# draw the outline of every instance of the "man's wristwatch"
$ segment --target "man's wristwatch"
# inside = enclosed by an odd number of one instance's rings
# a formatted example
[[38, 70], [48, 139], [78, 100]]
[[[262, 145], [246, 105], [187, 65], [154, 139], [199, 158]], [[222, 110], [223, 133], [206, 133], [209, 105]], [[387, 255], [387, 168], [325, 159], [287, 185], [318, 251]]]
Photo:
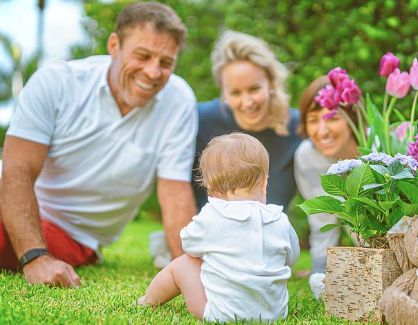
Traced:
[[48, 250], [45, 248], [33, 248], [35, 249], [31, 249], [23, 254], [20, 258], [19, 260], [20, 266], [23, 269], [24, 266], [28, 263], [41, 256], [46, 255], [48, 254]]

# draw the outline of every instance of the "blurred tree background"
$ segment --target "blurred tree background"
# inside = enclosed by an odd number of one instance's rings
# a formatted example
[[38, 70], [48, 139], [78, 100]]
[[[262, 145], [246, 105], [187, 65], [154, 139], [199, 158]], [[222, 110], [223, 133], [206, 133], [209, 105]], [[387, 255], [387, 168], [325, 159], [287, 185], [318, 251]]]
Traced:
[[[176, 71], [191, 84], [199, 101], [209, 100], [220, 95], [211, 77], [210, 66], [210, 53], [217, 38], [223, 30], [230, 29], [245, 32], [262, 38], [268, 42], [280, 61], [286, 64], [292, 73], [287, 84], [293, 106], [297, 107], [298, 97], [309, 82], [321, 74], [325, 74], [332, 68], [338, 66], [344, 67], [358, 83], [365, 93], [383, 95], [385, 80], [378, 75], [379, 60], [384, 53], [391, 51], [401, 59], [401, 69], [408, 70], [414, 57], [418, 56], [418, 0], [378, 0], [374, 1], [342, 0], [338, 1], [328, 0], [313, 1], [303, 0], [161, 0], [175, 9], [189, 29], [188, 45], [180, 57]], [[90, 45], [85, 47], [77, 46], [72, 49], [74, 57], [106, 53], [106, 42], [108, 34], [113, 30], [117, 14], [129, 1], [119, 1], [109, 4], [103, 4], [96, 0], [86, 2], [85, 7], [88, 18], [85, 22], [85, 28], [91, 40]]]
[[[377, 104], [382, 100], [386, 80], [378, 75], [380, 56], [389, 51], [401, 58], [401, 70], [408, 70], [414, 57], [418, 57], [418, 0], [379, 0], [371, 1], [349, 0], [298, 0], [159, 0], [175, 9], [188, 28], [188, 44], [181, 55], [175, 72], [188, 81], [194, 90], [199, 101], [205, 101], [219, 96], [219, 92], [211, 76], [210, 63], [210, 53], [215, 42], [222, 31], [230, 29], [248, 33], [261, 38], [268, 42], [280, 61], [292, 71], [287, 85], [293, 107], [297, 107], [298, 97], [310, 81], [337, 66], [345, 68], [359, 85], [364, 93], [371, 93]], [[72, 48], [72, 57], [77, 58], [95, 54], [107, 54], [106, 43], [109, 33], [113, 31], [117, 15], [124, 6], [131, 1], [121, 0], [110, 3], [102, 3], [97, 0], [84, 1], [86, 16], [83, 25], [90, 39], [89, 45], [77, 45]], [[146, 204], [142, 211], [159, 214], [155, 194]], [[29, 64], [23, 80], [36, 68], [36, 61]], [[306, 223], [295, 221], [300, 234], [307, 229]], [[412, 103], [412, 93], [409, 99], [401, 101], [407, 111]], [[0, 96], [11, 92], [9, 87], [0, 87]], [[0, 81], [7, 80], [0, 72]]]
[[[371, 1], [349, 0], [321, 0], [317, 1], [301, 0], [160, 0], [175, 9], [188, 28], [188, 44], [179, 59], [176, 72], [190, 83], [199, 101], [206, 101], [220, 95], [211, 75], [210, 53], [216, 40], [222, 31], [230, 29], [248, 33], [261, 38], [268, 42], [280, 61], [286, 65], [291, 72], [287, 87], [290, 94], [292, 107], [297, 107], [298, 98], [305, 87], [315, 78], [326, 73], [332, 68], [339, 66], [347, 70], [360, 86], [363, 92], [372, 94], [373, 100], [378, 103], [382, 102], [386, 79], [380, 77], [378, 73], [380, 57], [389, 50], [401, 59], [401, 70], [408, 70], [414, 57], [418, 57], [418, 0], [381, 0]], [[77, 46], [72, 49], [73, 57], [80, 57], [93, 54], [105, 54], [107, 37], [113, 29], [117, 14], [129, 1], [120, 1], [105, 5], [97, 1], [86, 2], [85, 6], [87, 17], [84, 26], [91, 39], [89, 46]], [[297, 195], [289, 209], [289, 214], [298, 233], [303, 247], [307, 246], [308, 225], [302, 211], [296, 206], [302, 199]], [[142, 210], [159, 215], [158, 205], [154, 194]], [[404, 108], [409, 111], [412, 101], [412, 93], [409, 100], [400, 101]], [[345, 235], [345, 244], [350, 241]]]

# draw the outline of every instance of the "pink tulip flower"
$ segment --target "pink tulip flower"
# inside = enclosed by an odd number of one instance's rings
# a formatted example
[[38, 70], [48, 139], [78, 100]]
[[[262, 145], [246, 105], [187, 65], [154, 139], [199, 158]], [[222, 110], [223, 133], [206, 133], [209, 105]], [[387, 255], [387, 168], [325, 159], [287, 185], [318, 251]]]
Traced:
[[394, 70], [398, 68], [400, 64], [400, 60], [392, 53], [388, 52], [381, 58], [380, 63], [380, 67], [379, 72], [381, 76], [388, 77]]
[[386, 87], [386, 92], [390, 95], [396, 97], [400, 99], [405, 97], [409, 91], [410, 87], [410, 78], [408, 72], [403, 72], [401, 73], [399, 69], [396, 68], [389, 76], [387, 80]]
[[341, 95], [341, 99], [344, 103], [351, 104], [356, 104], [358, 103], [361, 92], [359, 88], [356, 84], [354, 80], [350, 80], [348, 77], [347, 79], [343, 80], [341, 84], [341, 88], [342, 90]]
[[342, 91], [341, 86], [342, 82], [347, 79], [349, 79], [348, 73], [343, 69], [339, 67], [337, 67], [329, 71], [328, 75], [328, 79], [329, 79], [332, 85], [336, 90], [340, 92]]
[[418, 61], [416, 57], [413, 61], [413, 63], [410, 69], [410, 83], [412, 87], [416, 90], [418, 90]]
[[397, 127], [395, 131], [398, 138], [401, 143], [405, 139], [407, 135], [407, 131], [409, 130], [410, 126], [410, 122], [403, 122]]
[[328, 108], [330, 110], [335, 110], [338, 108], [340, 100], [339, 94], [336, 91], [333, 86], [329, 85], [327, 85], [319, 91], [317, 96], [315, 98], [316, 102], [322, 107]]

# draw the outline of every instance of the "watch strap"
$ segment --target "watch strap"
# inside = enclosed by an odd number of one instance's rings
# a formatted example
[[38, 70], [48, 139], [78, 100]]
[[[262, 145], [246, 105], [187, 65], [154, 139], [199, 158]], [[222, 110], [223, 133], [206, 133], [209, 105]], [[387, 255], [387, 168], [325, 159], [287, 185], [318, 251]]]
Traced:
[[19, 260], [20, 266], [22, 268], [28, 263], [37, 258], [41, 256], [46, 255], [48, 254], [48, 250], [45, 248], [35, 248], [29, 250], [22, 255]]

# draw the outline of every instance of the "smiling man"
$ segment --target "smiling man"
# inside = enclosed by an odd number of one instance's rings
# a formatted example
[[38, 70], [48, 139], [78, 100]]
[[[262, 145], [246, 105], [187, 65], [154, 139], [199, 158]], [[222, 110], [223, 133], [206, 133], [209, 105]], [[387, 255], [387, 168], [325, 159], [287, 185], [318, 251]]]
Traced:
[[173, 74], [179, 52], [185, 41], [186, 28], [172, 9], [156, 2], [130, 4], [119, 14], [115, 32], [108, 38], [108, 56], [95, 56], [80, 60], [48, 64], [35, 73], [21, 93], [15, 115], [8, 131], [4, 149], [1, 198], [0, 241], [0, 268], [15, 270], [21, 268], [28, 282], [67, 286], [78, 286], [80, 280], [72, 267], [94, 263], [101, 258], [100, 249], [117, 239], [126, 224], [136, 215], [138, 208], [151, 193], [157, 180], [157, 193], [162, 212], [164, 227], [171, 252], [175, 257], [182, 254], [179, 232], [196, 211], [190, 183], [197, 127], [196, 101], [193, 92], [184, 80]]

